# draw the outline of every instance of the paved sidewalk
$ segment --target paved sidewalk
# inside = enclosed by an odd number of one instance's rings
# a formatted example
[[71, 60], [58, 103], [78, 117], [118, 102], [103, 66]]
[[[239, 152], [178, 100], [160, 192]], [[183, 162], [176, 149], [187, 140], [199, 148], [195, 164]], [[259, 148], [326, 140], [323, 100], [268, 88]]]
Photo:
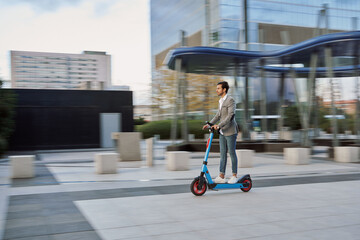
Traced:
[[[353, 191], [360, 188], [360, 180], [346, 183], [326, 183], [263, 188], [254, 188], [250, 193], [241, 193], [237, 191], [212, 192], [206, 193], [206, 197], [195, 197], [187, 193], [164, 195], [158, 195], [107, 199], [80, 201], [75, 201], [76, 205], [86, 217], [102, 239], [214, 239], [334, 239], [358, 239], [360, 228], [360, 207], [358, 202], [360, 191]], [[328, 190], [333, 187], [336, 191]]]
[[[337, 163], [326, 160], [321, 152], [312, 156], [311, 165], [286, 165], [282, 156], [278, 154], [255, 154], [254, 168], [239, 168], [239, 175], [250, 173], [253, 180], [253, 189], [246, 194], [239, 190], [207, 191], [203, 197], [195, 197], [190, 193], [189, 184], [199, 174], [204, 153], [191, 153], [190, 171], [166, 171], [164, 156], [165, 141], [156, 146], [155, 166], [150, 168], [144, 166], [145, 160], [139, 163], [119, 162], [117, 174], [97, 175], [94, 169], [93, 156], [100, 151], [110, 152], [114, 149], [104, 149], [81, 151], [50, 151], [37, 154], [40, 160], [36, 161], [36, 178], [24, 180], [9, 180], [9, 165], [6, 159], [0, 160], [0, 238], [7, 239], [132, 239], [339, 239], [359, 239], [360, 231], [360, 164], [351, 164]], [[208, 167], [214, 178], [218, 172], [219, 154], [211, 154]], [[229, 161], [227, 169], [231, 170]], [[142, 149], [144, 154], [144, 143]]]

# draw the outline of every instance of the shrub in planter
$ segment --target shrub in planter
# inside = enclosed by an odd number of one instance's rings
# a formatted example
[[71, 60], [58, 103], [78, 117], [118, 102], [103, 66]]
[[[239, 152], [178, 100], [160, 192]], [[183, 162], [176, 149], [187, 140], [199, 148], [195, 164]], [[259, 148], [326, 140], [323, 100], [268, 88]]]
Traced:
[[[170, 139], [171, 137], [171, 132], [172, 120], [163, 120], [161, 121], [155, 121], [147, 123], [143, 125], [136, 126], [136, 131], [141, 132], [142, 132], [143, 136], [144, 139], [149, 138], [154, 136], [155, 135], [160, 135], [160, 139]], [[204, 121], [198, 120], [189, 120], [188, 123], [188, 133], [191, 134], [195, 134], [195, 138], [199, 139], [203, 139], [204, 135], [205, 134], [209, 132], [202, 130], [202, 126], [204, 125]], [[181, 138], [182, 122], [183, 121], [178, 121], [177, 124], [177, 138], [179, 139]]]

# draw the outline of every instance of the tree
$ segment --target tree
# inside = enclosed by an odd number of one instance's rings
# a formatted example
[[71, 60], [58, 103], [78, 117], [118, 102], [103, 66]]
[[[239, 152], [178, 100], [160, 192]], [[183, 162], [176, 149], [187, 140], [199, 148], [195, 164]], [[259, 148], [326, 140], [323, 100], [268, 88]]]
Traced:
[[15, 113], [14, 109], [16, 100], [16, 96], [11, 89], [4, 89], [2, 88], [3, 82], [0, 78], [0, 155], [4, 153], [4, 152], [7, 148], [9, 138], [14, 129], [14, 117]]
[[[186, 74], [185, 80], [187, 87], [186, 95], [187, 103], [187, 112], [201, 111], [205, 111], [205, 119], [209, 121], [209, 116], [213, 115], [209, 112], [212, 110], [217, 109], [218, 103], [215, 89], [216, 83], [221, 80], [218, 76], [214, 76], [193, 74]], [[160, 68], [155, 71], [155, 74], [153, 84], [153, 98], [154, 115], [160, 116], [160, 119], [168, 119], [172, 117], [176, 93], [179, 89], [176, 88], [176, 72], [165, 68]], [[181, 108], [177, 110], [181, 113]]]
[[297, 130], [302, 128], [301, 125], [299, 116], [297, 107], [296, 105], [292, 105], [292, 106], [287, 107], [284, 112], [285, 119], [284, 120], [284, 126], [290, 127], [293, 130]]
[[[292, 106], [287, 107], [284, 112], [285, 119], [284, 124], [285, 126], [289, 127], [293, 130], [297, 130], [302, 128], [299, 115], [297, 106], [296, 105], [292, 105]], [[324, 131], [331, 132], [331, 124], [330, 119], [325, 118], [325, 115], [330, 115], [330, 109], [322, 106], [319, 106], [317, 110], [318, 123], [318, 127], [324, 130]], [[315, 127], [314, 124], [314, 112], [312, 112], [311, 119], [309, 119], [310, 123], [310, 128]]]

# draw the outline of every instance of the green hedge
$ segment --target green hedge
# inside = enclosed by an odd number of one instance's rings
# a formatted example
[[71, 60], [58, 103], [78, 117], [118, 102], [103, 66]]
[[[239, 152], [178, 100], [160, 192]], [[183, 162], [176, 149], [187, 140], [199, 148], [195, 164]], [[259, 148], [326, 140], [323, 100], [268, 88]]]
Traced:
[[[160, 139], [170, 139], [171, 137], [171, 128], [172, 120], [163, 120], [161, 121], [155, 121], [147, 123], [143, 125], [135, 126], [136, 131], [141, 132], [142, 132], [143, 136], [144, 139], [149, 138], [154, 136], [155, 135], [160, 135]], [[195, 134], [195, 138], [198, 139], [203, 139], [205, 134], [209, 132], [207, 131], [202, 130], [202, 126], [204, 125], [204, 121], [200, 120], [189, 120], [188, 123], [188, 129], [189, 134]], [[177, 137], [181, 139], [181, 135], [182, 121], [178, 121], [177, 128]]]

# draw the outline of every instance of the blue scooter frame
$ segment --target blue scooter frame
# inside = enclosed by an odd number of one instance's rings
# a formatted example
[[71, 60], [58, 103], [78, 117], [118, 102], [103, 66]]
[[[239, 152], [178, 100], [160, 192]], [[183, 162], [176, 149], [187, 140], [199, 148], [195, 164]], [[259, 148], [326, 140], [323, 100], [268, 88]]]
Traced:
[[[252, 186], [252, 181], [249, 174], [245, 175], [238, 180], [237, 183], [232, 184], [224, 183], [214, 183], [207, 167], [209, 153], [210, 153], [211, 144], [213, 139], [215, 130], [212, 127], [210, 130], [210, 134], [209, 138], [207, 142], [207, 146], [205, 155], [201, 171], [200, 176], [196, 177], [191, 184], [190, 188], [192, 193], [197, 196], [203, 195], [207, 191], [207, 187], [212, 190], [227, 189], [240, 189], [245, 192], [249, 192]], [[213, 124], [206, 122], [211, 127]]]

